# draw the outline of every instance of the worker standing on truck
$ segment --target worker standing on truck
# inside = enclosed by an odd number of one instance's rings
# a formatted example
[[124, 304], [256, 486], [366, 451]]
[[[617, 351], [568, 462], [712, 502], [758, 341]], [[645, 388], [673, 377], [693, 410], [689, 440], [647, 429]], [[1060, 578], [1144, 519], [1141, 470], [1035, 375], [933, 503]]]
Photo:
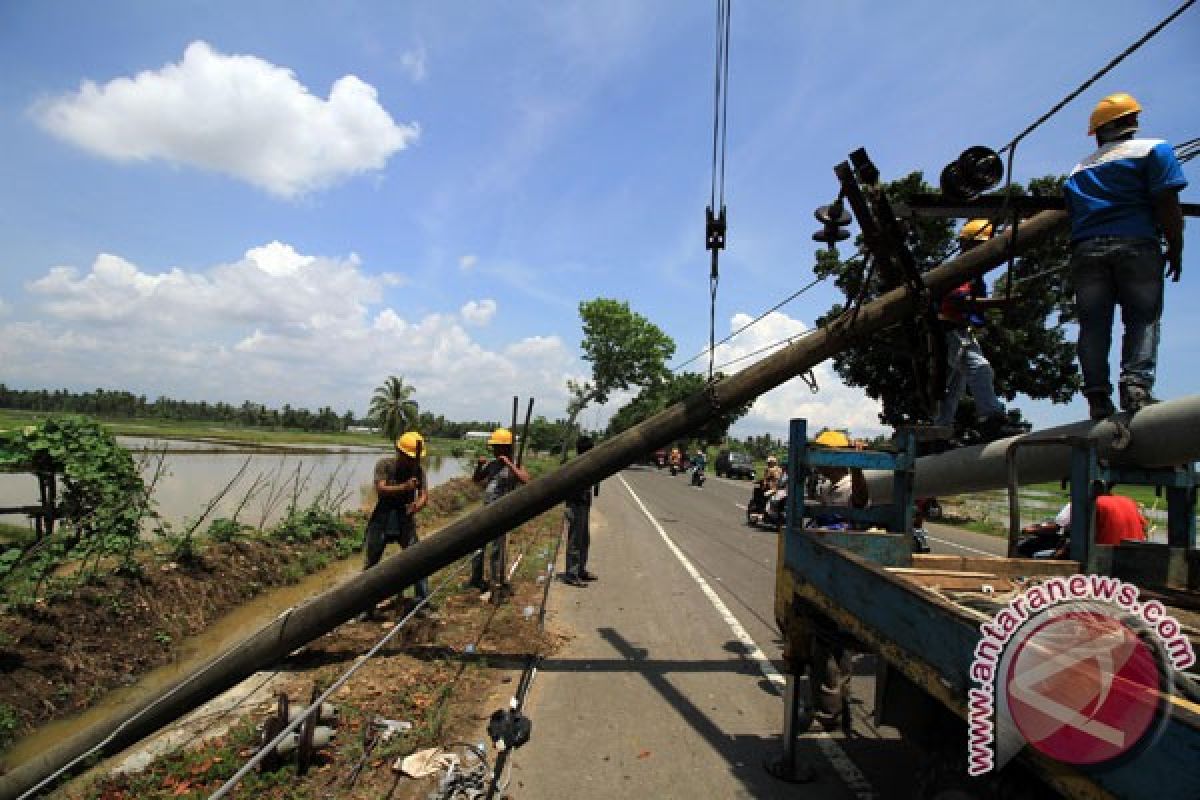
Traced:
[[[1074, 167], [1063, 188], [1071, 223], [1071, 269], [1079, 321], [1078, 355], [1091, 418], [1098, 421], [1116, 413], [1111, 398], [1109, 364], [1114, 308], [1120, 306], [1124, 330], [1120, 363], [1119, 396], [1122, 409], [1132, 414], [1152, 403], [1165, 276], [1177, 283], [1182, 273], [1183, 219], [1178, 193], [1188, 184], [1171, 146], [1163, 140], [1134, 138], [1139, 126], [1140, 103], [1127, 93], [1107, 95], [1092, 111], [1087, 134], [1095, 135], [1098, 149]], [[1166, 242], [1165, 256], [1159, 245], [1160, 230]]]
[[[473, 482], [484, 487], [483, 505], [486, 507], [517, 487], [529, 482], [529, 473], [513, 462], [513, 433], [504, 428], [496, 428], [487, 441], [494, 457], [490, 460], [483, 456], [479, 456], [472, 478]], [[474, 553], [470, 584], [484, 592], [490, 587], [484, 581], [484, 561], [485, 551], [490, 546], [490, 578], [493, 585], [502, 589], [506, 583], [504, 556], [504, 534]]]
[[[426, 477], [420, 462], [424, 449], [424, 441], [419, 433], [410, 430], [395, 441], [395, 455], [378, 460], [374, 472], [374, 488], [378, 498], [367, 525], [364, 546], [364, 571], [379, 562], [388, 542], [396, 542], [406, 549], [417, 542], [415, 515], [424, 508], [428, 500]], [[419, 602], [428, 597], [428, 580], [422, 576], [415, 585], [415, 599]], [[364, 612], [362, 619], [370, 619], [373, 611]], [[401, 589], [397, 596], [402, 596], [405, 589]]]
[[[974, 331], [985, 324], [984, 310], [1005, 305], [1006, 299], [988, 298], [986, 285], [981, 277], [959, 286], [945, 295], [938, 306], [938, 318], [942, 325], [946, 350], [947, 382], [934, 423], [939, 426], [953, 427], [960, 399], [968, 389], [975, 403], [980, 432], [987, 441], [1025, 433], [1025, 429], [1010, 422], [1004, 406], [994, 392], [994, 370], [981, 348]], [[958, 235], [961, 251], [966, 252], [991, 239], [994, 232], [993, 224], [985, 219], [972, 219], [963, 225]]]

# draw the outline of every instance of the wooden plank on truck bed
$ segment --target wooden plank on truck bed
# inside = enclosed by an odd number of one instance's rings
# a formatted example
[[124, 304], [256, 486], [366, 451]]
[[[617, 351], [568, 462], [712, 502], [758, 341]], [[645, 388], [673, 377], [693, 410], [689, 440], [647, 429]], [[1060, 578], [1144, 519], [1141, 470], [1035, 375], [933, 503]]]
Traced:
[[914, 554], [911, 566], [918, 568], [966, 572], [984, 572], [1007, 576], [1038, 576], [1071, 575], [1080, 573], [1080, 562], [1065, 560], [1009, 558], [1001, 557], [972, 557], [953, 555], [931, 554]]

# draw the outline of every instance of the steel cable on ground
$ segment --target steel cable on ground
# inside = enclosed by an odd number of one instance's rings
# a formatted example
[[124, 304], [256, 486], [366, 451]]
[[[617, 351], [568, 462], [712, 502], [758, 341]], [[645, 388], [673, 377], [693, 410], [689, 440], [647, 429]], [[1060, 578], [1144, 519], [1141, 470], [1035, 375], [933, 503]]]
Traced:
[[[549, 566], [538, 613], [538, 622], [539, 632], [544, 632], [545, 624], [545, 615], [551, 584], [554, 578], [558, 555], [563, 541], [568, 535], [567, 521], [564, 517], [564, 522], [548, 564]], [[542, 658], [539, 647], [537, 652], [531, 654], [523, 671], [513, 698], [513, 709], [520, 713], [537, 673], [537, 668]], [[512, 749], [507, 747], [497, 757], [490, 786], [485, 800], [493, 800], [497, 791], [505, 792], [511, 780], [511, 767], [509, 781], [504, 781], [502, 785], [500, 780]]]
[[403, 618], [310, 704], [290, 722], [269, 742], [264, 746], [243, 766], [209, 797], [209, 800], [218, 800], [226, 795], [255, 767], [272, 752], [285, 737], [301, 725], [309, 715], [338, 690], [348, 682], [350, 678], [400, 632], [403, 628], [432, 598], [438, 594], [472, 562], [469, 558], [464, 558], [457, 568], [452, 571], [435, 589], [417, 603]]
[[[473, 642], [468, 644], [468, 653], [476, 652], [500, 608], [500, 604], [493, 604], [491, 612], [487, 616]], [[430, 601], [436, 595], [466, 567], [474, 559], [475, 553], [465, 557], [459, 567], [437, 586], [429, 595], [426, 602]], [[507, 579], [511, 579], [520, 563], [528, 553], [535, 540], [531, 538], [526, 542], [524, 547], [514, 560], [506, 573]], [[453, 689], [462, 673], [461, 668], [459, 673], [446, 684], [445, 690], [448, 691]], [[419, 604], [395, 627], [399, 628], [404, 625], [423, 604]], [[351, 771], [351, 778], [356, 778], [355, 773], [361, 770], [361, 764], [356, 764]], [[341, 776], [335, 775], [333, 779], [327, 783], [326, 788], [332, 787]], [[394, 628], [384, 639], [393, 634]], [[474, 745], [464, 745], [471, 748], [476, 749]], [[307, 716], [307, 710], [301, 716]], [[315, 707], [316, 703], [309, 708]]]

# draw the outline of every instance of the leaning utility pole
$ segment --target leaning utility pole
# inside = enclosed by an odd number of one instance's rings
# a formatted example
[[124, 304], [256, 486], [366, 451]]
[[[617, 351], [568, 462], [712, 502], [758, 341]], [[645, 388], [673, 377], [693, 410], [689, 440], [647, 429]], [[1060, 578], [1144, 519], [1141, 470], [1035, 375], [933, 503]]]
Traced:
[[[605, 479], [659, 447], [698, 428], [727, 409], [739, 407], [848, 348], [869, 345], [869, 335], [899, 323], [918, 313], [929, 300], [924, 293], [903, 285], [800, 338], [791, 345], [607, 441], [553, 473], [519, 489], [288, 613], [211, 662], [168, 687], [161, 696], [145, 701], [125, 720], [111, 720], [89, 728], [0, 777], [0, 800], [34, 793], [83, 754], [109, 755], [137, 741], [257, 671], [283, 659], [286, 655], [394, 594], [395, 587], [407, 585], [481, 548], [484, 544], [559, 504], [570, 494]], [[1011, 230], [921, 276], [927, 292], [936, 296], [974, 278], [1041, 243], [1065, 225], [1066, 213], [1049, 210], [1021, 223], [1015, 235]]]

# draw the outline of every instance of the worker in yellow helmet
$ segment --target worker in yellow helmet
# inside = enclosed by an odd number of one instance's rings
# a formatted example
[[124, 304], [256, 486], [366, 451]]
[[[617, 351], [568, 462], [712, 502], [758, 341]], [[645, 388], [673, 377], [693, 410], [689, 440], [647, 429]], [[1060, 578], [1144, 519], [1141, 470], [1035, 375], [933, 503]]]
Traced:
[[[817, 503], [824, 506], [838, 506], [862, 508], [868, 504], [868, 487], [861, 469], [853, 468], [823, 466], [814, 469], [820, 479], [811, 498]], [[817, 448], [838, 449], [852, 449], [853, 445], [845, 432], [837, 430], [824, 430], [814, 440], [812, 444]], [[823, 522], [823, 517], [818, 517], [816, 521], [819, 527], [828, 527], [828, 521]], [[844, 522], [844, 518], [839, 518], [839, 522]]]
[[[938, 306], [938, 318], [941, 324], [946, 351], [946, 385], [934, 419], [934, 425], [953, 427], [961, 397], [968, 389], [975, 403], [978, 431], [987, 441], [1023, 433], [1025, 428], [1011, 423], [1006, 410], [994, 391], [994, 372], [979, 343], [974, 331], [985, 324], [984, 310], [1002, 306], [1006, 301], [1001, 298], [988, 298], [986, 282], [981, 277], [963, 284], [944, 295]], [[958, 235], [961, 251], [966, 252], [991, 239], [994, 232], [994, 225], [987, 219], [972, 219], [963, 225]]]
[[[487, 440], [494, 458], [479, 457], [472, 478], [475, 483], [484, 486], [483, 505], [486, 507], [517, 487], [529, 482], [529, 473], [514, 462], [513, 433], [505, 428], [496, 428]], [[504, 564], [505, 538], [503, 534], [490, 543], [490, 584], [499, 590], [507, 584]], [[484, 581], [484, 563], [485, 547], [476, 552], [472, 562], [472, 572], [470, 584], [482, 591], [487, 591], [490, 585]]]
[[[395, 542], [405, 549], [418, 542], [415, 515], [426, 506], [428, 499], [426, 476], [420, 462], [424, 449], [424, 438], [416, 431], [408, 431], [395, 440], [395, 455], [378, 460], [374, 472], [374, 485], [377, 501], [367, 525], [364, 547], [365, 556], [364, 571], [379, 562], [388, 542]], [[428, 580], [423, 577], [415, 584], [416, 602], [424, 601], [428, 596]], [[361, 619], [370, 619], [374, 610], [368, 610]], [[402, 597], [406, 586], [396, 596]]]
[[[1091, 418], [1098, 421], [1115, 413], [1108, 367], [1115, 307], [1120, 307], [1124, 330], [1120, 362], [1119, 395], [1121, 407], [1132, 414], [1152, 403], [1165, 277], [1177, 282], [1182, 274], [1183, 218], [1178, 193], [1188, 184], [1171, 145], [1160, 139], [1136, 138], [1142, 107], [1132, 95], [1117, 92], [1102, 99], [1092, 111], [1087, 134], [1095, 136], [1098, 149], [1075, 166], [1063, 187], [1071, 224], [1071, 270], [1079, 322], [1078, 355]], [[1160, 250], [1159, 232], [1166, 240], [1165, 254]]]

